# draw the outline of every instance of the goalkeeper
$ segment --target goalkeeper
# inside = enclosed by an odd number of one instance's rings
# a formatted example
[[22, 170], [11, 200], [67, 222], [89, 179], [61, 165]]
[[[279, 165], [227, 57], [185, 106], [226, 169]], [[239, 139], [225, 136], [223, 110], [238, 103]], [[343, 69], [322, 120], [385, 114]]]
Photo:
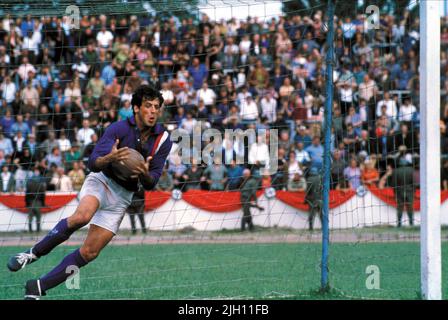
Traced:
[[[28, 251], [17, 254], [10, 258], [8, 265], [9, 270], [14, 272], [20, 270], [51, 252], [54, 248], [68, 239], [75, 231], [91, 222], [87, 237], [82, 246], [65, 257], [58, 266], [48, 273], [40, 278], [27, 281], [25, 287], [25, 299], [36, 300], [45, 295], [48, 290], [64, 282], [71, 275], [66, 272], [68, 266], [75, 266], [81, 268], [96, 258], [104, 247], [110, 242], [117, 232], [120, 224], [135, 192], [140, 184], [147, 190], [153, 189], [159, 180], [167, 157], [171, 149], [172, 143], [168, 133], [161, 124], [157, 124], [157, 120], [162, 111], [164, 100], [160, 92], [148, 85], [141, 85], [132, 96], [132, 103], [134, 116], [125, 120], [116, 122], [109, 126], [95, 147], [93, 152], [89, 159], [89, 167], [92, 172], [87, 177], [79, 194], [80, 203], [73, 215], [58, 222], [56, 226], [44, 238]], [[112, 168], [112, 162], [126, 160], [129, 155], [129, 148], [138, 150], [147, 161], [142, 161], [139, 165], [132, 169], [132, 176], [125, 180], [118, 178]]]

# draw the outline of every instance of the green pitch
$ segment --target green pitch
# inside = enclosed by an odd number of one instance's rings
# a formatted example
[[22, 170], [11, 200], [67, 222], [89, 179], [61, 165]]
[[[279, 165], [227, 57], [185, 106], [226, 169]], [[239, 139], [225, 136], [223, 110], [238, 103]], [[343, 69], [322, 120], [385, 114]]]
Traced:
[[[330, 279], [332, 287], [331, 293], [323, 294], [318, 293], [320, 281], [320, 264], [321, 245], [316, 243], [281, 244], [173, 244], [108, 246], [97, 260], [80, 270], [80, 289], [68, 290], [64, 284], [50, 291], [46, 299], [223, 299], [231, 298], [244, 299], [419, 299], [420, 258], [418, 243], [373, 243], [349, 244], [333, 243], [330, 248]], [[72, 251], [72, 247], [63, 246], [22, 271], [11, 273], [7, 271], [6, 265], [9, 255], [24, 249], [17, 247], [0, 247], [1, 266], [0, 277], [0, 299], [22, 299], [23, 285], [27, 279], [36, 278], [48, 271], [62, 259], [64, 255]], [[380, 289], [366, 289], [366, 268], [370, 265], [378, 266], [380, 273]], [[448, 283], [448, 243], [443, 243], [444, 275], [443, 283]], [[448, 299], [448, 289], [446, 285], [443, 289], [445, 299]]]

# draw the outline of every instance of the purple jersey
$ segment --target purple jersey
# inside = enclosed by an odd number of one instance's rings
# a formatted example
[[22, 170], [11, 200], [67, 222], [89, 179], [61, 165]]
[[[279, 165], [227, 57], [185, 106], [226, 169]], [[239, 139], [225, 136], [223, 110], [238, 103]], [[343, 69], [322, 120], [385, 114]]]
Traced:
[[[143, 145], [141, 142], [140, 131], [136, 124], [134, 116], [127, 119], [116, 122], [110, 125], [97, 143], [89, 159], [88, 164], [89, 169], [94, 172], [102, 171], [107, 176], [129, 191], [138, 191], [138, 179], [129, 179], [125, 181], [118, 178], [114, 173], [110, 163], [106, 168], [101, 170], [95, 166], [95, 162], [98, 157], [104, 156], [110, 153], [116, 140], [119, 139], [119, 143], [118, 148], [128, 147], [136, 150], [140, 152], [145, 160], [154, 152], [149, 167], [149, 174], [151, 178], [151, 183], [142, 186], [148, 191], [154, 188], [158, 181], [162, 173], [166, 159], [172, 147], [172, 142], [168, 133], [161, 124], [156, 124], [151, 130], [148, 140]], [[155, 148], [156, 141], [159, 142]]]

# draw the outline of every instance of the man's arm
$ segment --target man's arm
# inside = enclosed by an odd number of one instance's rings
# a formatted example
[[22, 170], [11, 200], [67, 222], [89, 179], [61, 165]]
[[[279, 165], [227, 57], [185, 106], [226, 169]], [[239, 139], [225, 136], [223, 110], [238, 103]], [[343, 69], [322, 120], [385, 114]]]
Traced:
[[153, 158], [150, 158], [144, 166], [148, 166], [146, 168], [142, 168], [141, 172], [139, 176], [139, 180], [142, 184], [145, 190], [152, 190], [156, 186], [161, 175], [167, 158], [170, 152], [172, 146], [172, 142], [169, 135], [168, 138], [163, 142], [158, 151], [154, 154]]
[[98, 157], [95, 161], [94, 168], [99, 170], [97, 171], [91, 170], [95, 172], [96, 172], [100, 171], [104, 169], [111, 163], [116, 161], [120, 161], [124, 160], [128, 157], [129, 153], [129, 149], [126, 147], [119, 149], [117, 148], [119, 143], [119, 142], [118, 138], [112, 148], [110, 153], [102, 157]]
[[129, 149], [126, 147], [118, 149], [119, 139], [115, 125], [113, 124], [107, 128], [104, 134], [95, 146], [93, 151], [89, 158], [88, 165], [89, 169], [93, 172], [97, 172], [101, 171], [107, 167], [111, 162], [125, 160], [129, 154]]
[[90, 169], [92, 170], [90, 171], [97, 172], [101, 171], [107, 167], [107, 165], [111, 163], [111, 159], [110, 159], [109, 155], [105, 155], [107, 156], [97, 158], [94, 164], [94, 169]]

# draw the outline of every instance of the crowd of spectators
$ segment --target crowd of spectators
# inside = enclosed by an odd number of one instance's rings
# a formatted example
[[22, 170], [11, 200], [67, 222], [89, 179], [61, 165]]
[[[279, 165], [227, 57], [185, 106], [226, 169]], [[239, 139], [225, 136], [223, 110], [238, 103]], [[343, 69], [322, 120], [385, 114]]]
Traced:
[[[191, 18], [178, 22], [173, 18], [162, 20], [145, 16], [82, 16], [79, 29], [70, 28], [65, 17], [4, 17], [0, 22], [0, 138], [1, 192], [23, 191], [26, 180], [37, 165], [48, 179], [51, 190], [62, 191], [79, 190], [88, 171], [85, 164], [98, 139], [109, 124], [133, 116], [131, 101], [133, 91], [141, 84], [148, 83], [162, 91], [166, 106], [160, 119], [168, 130], [180, 129], [192, 135], [195, 128], [236, 129], [279, 130], [278, 172], [270, 176], [266, 167], [270, 159], [268, 142], [258, 138], [241, 145], [224, 136], [222, 147], [226, 165], [206, 163], [186, 165], [175, 151], [171, 153], [157, 188], [161, 190], [182, 189], [236, 190], [240, 186], [243, 167], [230, 160], [242, 155], [260, 179], [260, 186], [272, 186], [279, 190], [305, 190], [307, 172], [319, 172], [323, 165], [323, 125], [324, 119], [326, 54], [324, 16], [320, 10], [310, 15], [298, 15], [268, 19], [250, 17], [246, 20], [212, 21], [204, 14], [198, 22]], [[332, 189], [355, 189], [364, 184], [378, 184], [400, 155], [418, 170], [419, 138], [418, 70], [419, 20], [406, 11], [402, 17], [381, 16], [379, 29], [368, 29], [365, 15], [338, 17], [335, 32], [334, 78], [335, 82], [331, 144], [332, 160]], [[443, 164], [443, 188], [448, 189], [448, 42], [448, 19], [442, 18], [442, 106], [441, 125]]]

